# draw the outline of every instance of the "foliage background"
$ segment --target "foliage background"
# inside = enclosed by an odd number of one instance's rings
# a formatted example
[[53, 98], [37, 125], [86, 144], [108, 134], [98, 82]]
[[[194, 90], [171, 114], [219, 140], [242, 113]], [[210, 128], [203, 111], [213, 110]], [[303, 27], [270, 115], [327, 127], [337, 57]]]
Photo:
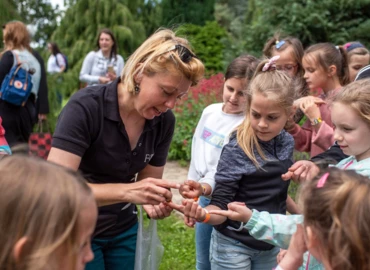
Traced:
[[[189, 162], [192, 134], [204, 108], [211, 103], [221, 101], [220, 95], [223, 82], [223, 74], [228, 64], [236, 57], [244, 53], [248, 53], [260, 57], [264, 43], [278, 30], [284, 35], [291, 35], [300, 39], [305, 47], [318, 42], [331, 42], [338, 45], [357, 40], [370, 48], [370, 0], [273, 0], [269, 1], [259, 0], [189, 0], [185, 1], [169, 0], [65, 0], [66, 9], [53, 8], [48, 0], [0, 0], [0, 21], [2, 25], [11, 20], [21, 20], [37, 29], [35, 33], [33, 45], [47, 61], [49, 54], [46, 49], [46, 42], [52, 41], [58, 44], [62, 52], [68, 56], [69, 71], [60, 75], [48, 76], [49, 96], [51, 112], [48, 117], [50, 126], [54, 128], [56, 120], [61, 108], [72, 94], [80, 88], [78, 78], [83, 59], [88, 52], [95, 49], [97, 36], [100, 29], [107, 27], [113, 31], [119, 45], [119, 52], [125, 59], [151, 34], [160, 27], [176, 28], [179, 34], [188, 38], [191, 42], [195, 53], [205, 63], [207, 70], [206, 78], [197, 86], [192, 88], [187, 98], [181, 101], [176, 108], [175, 113], [177, 120], [173, 142], [170, 149], [169, 158], [181, 160], [185, 163]], [[194, 261], [188, 261], [194, 253], [193, 234], [176, 225], [176, 221], [170, 220], [164, 230], [173, 232], [163, 235], [168, 249], [180, 259], [174, 261], [165, 257], [163, 269], [189, 269], [194, 265]], [[63, 103], [57, 101], [57, 91], [63, 95]], [[177, 243], [188, 243], [183, 245]]]

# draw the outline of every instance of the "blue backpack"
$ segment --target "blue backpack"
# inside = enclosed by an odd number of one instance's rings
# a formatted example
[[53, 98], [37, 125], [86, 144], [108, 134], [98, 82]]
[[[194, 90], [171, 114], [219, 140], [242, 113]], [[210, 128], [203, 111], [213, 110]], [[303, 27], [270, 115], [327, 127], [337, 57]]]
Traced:
[[[66, 65], [64, 71], [62, 72], [67, 72], [68, 68], [68, 61], [67, 56], [61, 53], [60, 53], [62, 56], [64, 60], [65, 64]], [[57, 57], [55, 57], [56, 61], [56, 63], [58, 66], [59, 67], [61, 66], [59, 65]]]
[[36, 70], [28, 68], [23, 67], [28, 65], [26, 64], [28, 63], [20, 62], [17, 54], [13, 51], [12, 51], [14, 58], [14, 62], [13, 66], [10, 71], [5, 77], [2, 83], [0, 90], [0, 98], [3, 100], [15, 105], [24, 106], [29, 96], [30, 96], [33, 85], [32, 80], [32, 75]]

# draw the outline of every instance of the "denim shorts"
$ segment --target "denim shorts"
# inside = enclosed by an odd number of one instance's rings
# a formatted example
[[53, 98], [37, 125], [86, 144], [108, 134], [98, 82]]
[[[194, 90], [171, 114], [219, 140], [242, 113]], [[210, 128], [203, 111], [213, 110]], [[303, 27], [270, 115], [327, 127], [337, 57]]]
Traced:
[[215, 230], [213, 230], [211, 238], [210, 254], [210, 258], [212, 270], [230, 269], [251, 270], [270, 270], [276, 267], [277, 265], [276, 257], [280, 250], [277, 246], [270, 250], [262, 251], [250, 248], [247, 246], [236, 240], [226, 236]]

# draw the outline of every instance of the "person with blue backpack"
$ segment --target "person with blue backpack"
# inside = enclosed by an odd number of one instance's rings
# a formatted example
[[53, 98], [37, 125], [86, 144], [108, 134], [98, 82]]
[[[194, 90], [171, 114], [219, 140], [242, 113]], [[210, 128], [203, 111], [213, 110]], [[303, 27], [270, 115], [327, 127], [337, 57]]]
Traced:
[[62, 73], [67, 71], [68, 67], [68, 63], [66, 55], [63, 54], [60, 50], [57, 44], [53, 42], [49, 42], [51, 43], [48, 43], [48, 49], [51, 53], [51, 54], [48, 59], [47, 64], [47, 72], [51, 74], [58, 73]]
[[6, 23], [3, 27], [3, 32], [4, 50], [1, 55], [0, 66], [0, 116], [3, 120], [2, 125], [6, 131], [5, 137], [11, 147], [20, 143], [27, 143], [37, 118], [37, 112], [36, 103], [38, 96], [42, 72], [40, 63], [34, 55], [30, 45], [31, 37], [26, 27], [26, 25], [19, 21], [13, 21]]

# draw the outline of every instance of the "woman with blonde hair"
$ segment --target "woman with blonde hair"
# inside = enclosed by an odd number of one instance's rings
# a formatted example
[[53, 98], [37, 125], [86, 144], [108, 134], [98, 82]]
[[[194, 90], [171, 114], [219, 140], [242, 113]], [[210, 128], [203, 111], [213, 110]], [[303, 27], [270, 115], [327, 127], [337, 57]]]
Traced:
[[7, 23], [3, 27], [3, 37], [5, 48], [0, 61], [0, 85], [1, 85], [5, 77], [16, 63], [23, 62], [22, 67], [33, 71], [32, 78], [33, 86], [29, 97], [24, 106], [18, 106], [10, 103], [0, 98], [0, 116], [3, 120], [3, 125], [6, 131], [6, 138], [10, 146], [12, 146], [18, 143], [27, 143], [37, 117], [36, 103], [38, 96], [41, 74], [41, 67], [30, 46], [30, 36], [25, 24], [19, 21], [12, 21]]
[[204, 66], [191, 50], [187, 40], [176, 36], [173, 31], [164, 29], [156, 32], [143, 43], [129, 58], [120, 77], [109, 84], [93, 86], [80, 90], [73, 96], [60, 114], [48, 160], [82, 172], [92, 188], [99, 205], [99, 217], [93, 240], [94, 261], [87, 265], [87, 269], [133, 269], [138, 225], [135, 204], [141, 204], [150, 217], [155, 219], [168, 217], [173, 209], [163, 203], [173, 198], [169, 188], [178, 188], [179, 185], [161, 179], [174, 129], [175, 119], [171, 110], [175, 107], [177, 101], [187, 94], [190, 87], [198, 82], [204, 73]]
[[37, 270], [60, 269], [83, 270], [86, 263], [93, 258], [90, 242], [97, 218], [97, 207], [92, 192], [82, 177], [78, 174], [56, 165], [32, 157], [14, 155], [3, 159], [0, 163], [0, 202], [2, 206], [0, 210], [0, 225], [1, 229], [0, 238], [2, 245], [0, 253], [0, 261], [1, 269], [12, 270]]

